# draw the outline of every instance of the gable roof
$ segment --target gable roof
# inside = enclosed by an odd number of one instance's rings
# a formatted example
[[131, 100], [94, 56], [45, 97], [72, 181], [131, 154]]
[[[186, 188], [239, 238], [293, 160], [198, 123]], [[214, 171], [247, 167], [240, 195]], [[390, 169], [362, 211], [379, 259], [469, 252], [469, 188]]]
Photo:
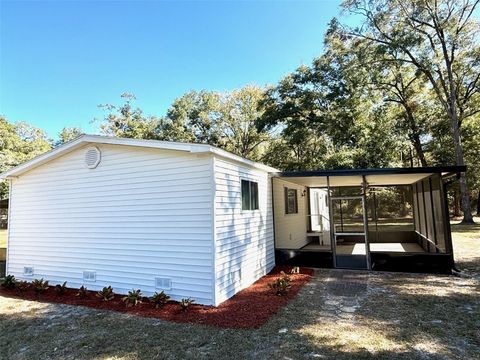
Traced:
[[208, 153], [258, 169], [269, 172], [278, 172], [278, 170], [269, 166], [249, 160], [216, 147], [206, 144], [187, 143], [151, 140], [124, 138], [120, 138], [96, 135], [83, 135], [49, 151], [36, 157], [5, 172], [0, 175], [0, 179], [18, 176], [32, 169], [79, 148], [87, 144], [105, 144], [153, 148], [158, 149], [180, 151], [199, 154]]

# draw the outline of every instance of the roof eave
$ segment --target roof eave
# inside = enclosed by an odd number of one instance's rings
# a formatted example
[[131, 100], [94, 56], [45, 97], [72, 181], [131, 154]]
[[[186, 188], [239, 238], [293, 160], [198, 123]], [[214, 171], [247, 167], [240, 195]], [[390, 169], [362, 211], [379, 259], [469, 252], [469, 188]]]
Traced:
[[262, 164], [254, 162], [231, 153], [206, 144], [200, 144], [184, 143], [150, 140], [110, 137], [95, 135], [83, 135], [75, 139], [36, 157], [29, 161], [19, 165], [1, 174], [0, 179], [9, 179], [17, 177], [23, 173], [43, 164], [59, 156], [63, 155], [87, 144], [105, 144], [142, 147], [187, 152], [200, 154], [204, 154], [208, 153], [220, 156], [256, 168], [269, 172], [276, 172], [279, 170]]

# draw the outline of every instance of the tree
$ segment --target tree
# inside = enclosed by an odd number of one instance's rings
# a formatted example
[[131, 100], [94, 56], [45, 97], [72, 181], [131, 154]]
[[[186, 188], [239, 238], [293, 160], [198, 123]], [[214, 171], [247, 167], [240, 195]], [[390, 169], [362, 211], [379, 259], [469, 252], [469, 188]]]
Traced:
[[264, 90], [255, 86], [247, 86], [226, 94], [221, 97], [220, 115], [221, 119], [219, 127], [221, 134], [220, 146], [240, 156], [254, 160], [258, 160], [263, 152], [262, 145], [264, 145], [270, 140], [270, 133], [260, 120], [265, 112], [264, 105], [265, 94]]
[[[51, 149], [51, 142], [43, 131], [24, 122], [13, 124], [9, 123], [5, 117], [0, 116], [0, 173], [29, 160]], [[4, 198], [8, 197], [8, 188], [6, 180], [0, 183], [0, 198]]]
[[219, 144], [220, 136], [220, 122], [221, 118], [220, 107], [220, 95], [212, 91], [191, 91], [176, 99], [167, 112], [166, 120], [162, 130], [162, 138], [166, 140], [174, 141], [206, 143], [216, 146]]
[[[450, 123], [455, 155], [456, 165], [464, 165], [464, 152], [462, 146], [461, 126], [463, 121], [479, 112], [480, 49], [478, 43], [478, 22], [471, 16], [480, 0], [466, 0], [461, 2], [454, 0], [437, 1], [427, 0], [392, 1], [388, 0], [347, 0], [342, 4], [346, 10], [363, 17], [364, 21], [363, 26], [350, 29], [350, 34], [370, 41], [384, 47], [385, 51], [398, 52], [401, 56], [398, 61], [413, 65], [429, 82]], [[466, 174], [462, 174], [459, 182], [462, 196], [463, 223], [473, 223]]]
[[140, 108], [134, 108], [132, 104], [136, 99], [134, 95], [126, 93], [122, 93], [121, 97], [124, 101], [122, 105], [104, 104], [98, 106], [107, 112], [100, 126], [101, 130], [105, 135], [119, 137], [143, 139], [159, 139], [159, 129], [161, 122], [159, 119], [153, 116], [145, 116]]
[[161, 130], [162, 139], [174, 141], [205, 143], [222, 148], [240, 156], [255, 160], [259, 160], [265, 150], [264, 148], [270, 137], [270, 130], [263, 126], [262, 118], [264, 111], [263, 105], [266, 91], [256, 86], [248, 86], [231, 92], [222, 93], [211, 91], [192, 91], [176, 99], [168, 111]]
[[[384, 104], [381, 97], [364, 84], [368, 79], [368, 70], [359, 66], [355, 52], [345, 46], [350, 44], [342, 33], [337, 31], [337, 22], [335, 18], [331, 23], [325, 39], [325, 53], [313, 61], [311, 66], [302, 66], [279, 82], [277, 86], [270, 90], [264, 121], [268, 124], [280, 124], [283, 130], [281, 136], [290, 148], [290, 162], [286, 165], [290, 169], [301, 169], [379, 167], [389, 166], [395, 163], [401, 148], [403, 139], [395, 133], [393, 114], [390, 107]], [[284, 166], [285, 160], [279, 158]], [[280, 142], [277, 146], [285, 147]]]
[[77, 127], [72, 127], [70, 128], [65, 126], [59, 134], [59, 140], [54, 145], [58, 146], [65, 143], [75, 139], [80, 136], [84, 134], [83, 130], [82, 129]]

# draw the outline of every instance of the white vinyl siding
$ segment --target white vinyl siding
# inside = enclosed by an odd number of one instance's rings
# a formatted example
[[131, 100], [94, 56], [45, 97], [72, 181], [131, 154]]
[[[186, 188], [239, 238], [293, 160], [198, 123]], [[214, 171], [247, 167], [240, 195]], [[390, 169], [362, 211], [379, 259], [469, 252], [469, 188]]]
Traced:
[[[308, 222], [307, 215], [307, 209], [308, 205], [306, 200], [307, 196], [300, 196], [305, 189], [305, 187], [299, 185], [275, 178], [273, 184], [273, 193], [275, 213], [275, 244], [277, 249], [298, 249], [304, 246], [308, 243], [307, 238], [307, 226]], [[297, 205], [298, 213], [286, 214], [286, 208], [285, 189], [297, 189]]]
[[[214, 160], [215, 176], [215, 254], [216, 276], [215, 286], [216, 290], [216, 304], [220, 303], [254, 282], [259, 278], [269, 272], [274, 267], [274, 245], [273, 222], [271, 198], [271, 181], [267, 172], [226, 161], [216, 156]], [[241, 185], [241, 180], [246, 180], [258, 183], [259, 210], [242, 210]]]
[[[166, 292], [176, 300], [186, 297], [194, 298], [197, 303], [213, 304], [213, 237], [212, 188], [213, 178], [210, 155], [197, 155], [185, 152], [103, 144], [97, 146], [101, 152], [101, 161], [96, 169], [88, 169], [84, 162], [85, 146], [31, 170], [12, 180], [12, 195], [7, 272], [20, 279], [45, 278], [54, 284], [66, 281], [71, 288], [85, 285], [94, 291], [111, 284], [117, 293], [125, 293], [134, 288], [140, 288], [146, 296], [155, 292], [155, 277], [171, 279], [173, 288]], [[83, 271], [96, 271], [96, 282], [83, 282]], [[31, 266], [35, 269], [33, 277], [22, 276], [24, 266]]]

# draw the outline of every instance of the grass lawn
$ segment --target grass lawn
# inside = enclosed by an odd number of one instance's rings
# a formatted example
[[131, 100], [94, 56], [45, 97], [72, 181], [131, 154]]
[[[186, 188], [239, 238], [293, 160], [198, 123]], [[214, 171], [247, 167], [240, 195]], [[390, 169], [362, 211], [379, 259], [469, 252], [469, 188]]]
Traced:
[[320, 270], [315, 277], [288, 306], [258, 330], [219, 329], [205, 326], [179, 324], [86, 308], [19, 300], [0, 297], [0, 358], [15, 359], [255, 359], [479, 359], [480, 349], [480, 226], [470, 227], [453, 224], [457, 267], [464, 271], [461, 276], [448, 276], [396, 273], [372, 273], [357, 271]]

